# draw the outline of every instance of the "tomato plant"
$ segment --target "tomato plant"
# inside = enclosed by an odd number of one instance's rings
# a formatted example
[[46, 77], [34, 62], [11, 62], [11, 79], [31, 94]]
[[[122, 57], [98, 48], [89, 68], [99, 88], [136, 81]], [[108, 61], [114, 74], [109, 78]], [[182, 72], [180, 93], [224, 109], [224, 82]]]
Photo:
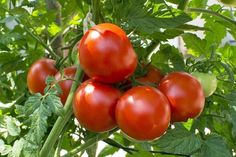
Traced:
[[109, 83], [113, 83], [121, 81], [129, 77], [135, 70], [137, 62], [137, 58], [133, 48], [130, 42], [125, 33], [122, 29], [115, 25], [110, 23], [104, 23], [95, 26], [89, 30], [85, 34], [81, 40], [78, 48], [79, 54], [79, 58], [81, 65], [88, 76], [96, 80]]
[[120, 91], [108, 85], [96, 82], [92, 80], [87, 80], [89, 81], [84, 82], [77, 90], [74, 97], [73, 108], [75, 116], [81, 125], [85, 127], [87, 129], [94, 132], [103, 132], [108, 131], [116, 127], [115, 114], [115, 112], [116, 104], [120, 95]]
[[46, 86], [46, 78], [49, 76], [54, 76], [57, 72], [58, 71], [55, 67], [55, 61], [51, 59], [48, 59], [44, 58], [37, 61], [30, 67], [27, 77], [27, 83], [29, 90], [33, 93], [38, 93], [44, 94], [44, 90]]
[[[187, 157], [234, 157], [236, 150], [236, 107], [236, 48], [235, 44], [236, 38], [236, 12], [233, 0], [176, 0], [52, 0], [42, 1], [30, 0], [1, 0], [0, 6], [0, 156], [19, 157], [23, 156], [42, 157], [56, 156], [61, 157], [81, 156], [98, 157], [111, 156], [144, 157], [163, 156], [174, 157], [178, 156]], [[202, 97], [199, 91], [199, 84], [189, 76], [171, 81], [165, 81], [162, 87], [169, 85], [175, 88], [179, 87], [177, 92], [168, 91], [166, 98], [172, 110], [172, 124], [165, 131], [157, 129], [151, 133], [147, 132], [155, 121], [157, 125], [161, 121], [146, 117], [139, 119], [140, 123], [136, 124], [129, 120], [136, 117], [137, 113], [132, 112], [122, 124], [133, 124], [124, 126], [131, 129], [133, 134], [127, 131], [123, 125], [116, 125], [113, 106], [110, 114], [100, 109], [112, 98], [107, 91], [117, 91], [117, 96], [124, 98], [126, 94], [142, 85], [149, 89], [151, 93], [142, 91], [142, 96], [139, 102], [152, 98], [154, 106], [142, 103], [141, 107], [152, 110], [152, 114], [159, 111], [152, 109], [158, 106], [154, 100], [159, 100], [163, 94], [157, 94], [159, 81], [167, 78], [172, 74], [181, 70], [190, 74], [197, 72], [204, 73], [202, 84], [206, 98]], [[79, 119], [86, 120], [91, 120], [91, 128], [111, 124], [103, 131], [90, 132], [82, 122], [78, 121], [73, 113], [73, 99], [77, 88], [83, 88], [87, 85], [99, 84], [99, 89], [105, 96], [96, 96], [94, 102], [99, 103], [96, 110], [88, 110], [85, 105], [86, 115]], [[76, 66], [76, 72], [68, 73], [62, 68]], [[214, 91], [214, 78], [204, 74], [215, 75], [217, 79], [217, 86]], [[168, 115], [161, 113], [153, 116], [161, 119]], [[47, 61], [39, 63], [38, 69], [34, 65], [42, 58]], [[82, 83], [90, 78], [95, 79], [94, 83]], [[77, 98], [91, 98], [91, 93]], [[158, 74], [158, 69], [163, 74], [168, 74], [165, 78]], [[138, 108], [137, 102], [132, 111]], [[181, 116], [176, 118], [177, 110]], [[118, 116], [120, 121], [126, 117]], [[62, 92], [65, 86], [68, 92]], [[151, 64], [156, 70], [151, 70]], [[203, 109], [203, 99], [205, 99], [205, 104]], [[172, 106], [178, 103], [176, 109]], [[30, 76], [27, 81], [28, 71]], [[206, 92], [206, 87], [211, 90]], [[150, 142], [151, 138], [156, 140]], [[139, 141], [131, 140], [135, 138]]]
[[170, 113], [171, 115], [169, 103], [165, 96], [158, 90], [148, 86], [139, 86], [132, 88], [126, 92], [124, 94], [119, 100], [117, 104], [116, 113], [116, 118], [118, 125], [123, 132], [132, 138], [139, 140], [153, 140], [159, 137], [164, 134], [168, 127], [170, 122]]
[[[73, 81], [77, 68], [78, 67], [73, 66], [69, 67], [68, 67], [64, 69], [63, 70], [62, 74], [61, 72], [57, 72], [55, 76], [56, 81], [58, 81], [61, 89], [62, 91], [60, 92], [63, 92], [59, 95], [63, 104], [65, 104], [66, 101], [72, 85]], [[64, 80], [61, 79], [65, 78], [64, 79]], [[65, 77], [62, 77], [63, 76]]]
[[215, 75], [213, 74], [202, 73], [198, 72], [195, 72], [191, 74], [196, 77], [201, 84], [203, 88], [205, 97], [209, 97], [210, 96], [214, 93], [217, 87], [217, 79]]
[[184, 72], [173, 72], [165, 76], [161, 81], [159, 85], [159, 88], [168, 99], [170, 103], [171, 107], [172, 114], [171, 117], [172, 122], [181, 121], [185, 121], [189, 119], [190, 118], [194, 118], [200, 115], [204, 107], [205, 101], [204, 93], [201, 85], [199, 81], [194, 77]]

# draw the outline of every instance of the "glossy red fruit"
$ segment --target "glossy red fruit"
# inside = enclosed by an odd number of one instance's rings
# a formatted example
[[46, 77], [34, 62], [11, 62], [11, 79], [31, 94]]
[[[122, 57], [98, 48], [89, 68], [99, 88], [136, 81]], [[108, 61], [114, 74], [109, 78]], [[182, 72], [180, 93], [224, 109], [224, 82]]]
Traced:
[[[61, 99], [62, 104], [65, 104], [66, 101], [72, 85], [73, 81], [77, 68], [76, 66], [70, 66], [72, 67], [68, 67], [64, 69], [63, 69], [62, 73], [64, 73], [62, 74], [60, 73], [62, 72], [59, 72], [55, 75], [55, 79], [58, 81], [59, 81], [59, 85], [61, 88], [62, 92], [59, 96]], [[62, 81], [59, 80], [63, 79], [66, 79]], [[62, 77], [62, 76], [63, 74], [63, 78]]]
[[137, 140], [147, 141], [148, 140], [153, 140], [163, 135], [169, 126], [171, 113], [169, 103], [167, 99], [159, 90], [149, 86], [140, 86], [132, 88], [123, 94], [119, 100], [117, 104], [116, 113], [116, 117], [117, 123], [121, 130], [128, 136]]
[[31, 93], [38, 93], [44, 94], [44, 90], [46, 86], [46, 78], [49, 76], [54, 76], [58, 71], [55, 67], [55, 61], [51, 59], [44, 58], [37, 61], [31, 66], [27, 75], [27, 84], [29, 89]]
[[81, 84], [81, 85], [77, 90], [74, 96], [73, 107], [74, 112], [75, 116], [81, 125], [87, 129], [94, 132], [103, 132], [108, 131], [116, 127], [117, 125], [115, 119], [115, 110], [117, 102], [120, 96], [120, 91], [114, 87], [90, 80], [89, 80], [85, 82]]
[[172, 72], [164, 77], [161, 81], [159, 85], [159, 88], [162, 92], [168, 99], [170, 103], [172, 112], [172, 122], [187, 121], [189, 117], [190, 118], [194, 118], [200, 115], [204, 107], [205, 99], [203, 89], [200, 83], [196, 78], [189, 74], [184, 72]]
[[98, 81], [106, 83], [115, 83], [124, 80], [133, 74], [136, 68], [137, 62], [137, 57], [131, 44], [124, 31], [119, 27], [113, 24], [109, 23], [104, 23], [95, 26], [86, 32], [82, 38], [78, 47], [79, 55], [79, 60], [82, 67], [86, 74], [90, 77]]

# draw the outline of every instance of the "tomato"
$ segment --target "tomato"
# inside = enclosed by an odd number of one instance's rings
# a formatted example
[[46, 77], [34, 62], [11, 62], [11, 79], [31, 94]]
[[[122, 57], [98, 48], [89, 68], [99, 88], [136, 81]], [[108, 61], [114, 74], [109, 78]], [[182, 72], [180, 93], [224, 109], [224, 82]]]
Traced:
[[190, 118], [194, 118], [198, 116], [202, 111], [204, 107], [205, 99], [204, 93], [202, 87], [200, 83], [196, 78], [189, 74], [184, 72], [172, 72], [164, 77], [161, 81], [159, 85], [159, 88], [162, 92], [168, 99], [170, 103], [172, 111], [172, 119], [171, 117], [172, 122], [185, 121], [187, 121], [189, 117]]
[[81, 125], [87, 129], [94, 132], [103, 132], [108, 131], [116, 127], [117, 125], [115, 119], [115, 110], [117, 102], [120, 96], [120, 91], [114, 87], [90, 80], [89, 80], [85, 82], [77, 89], [77, 90], [74, 96], [73, 107], [74, 112], [75, 116]]
[[159, 84], [160, 80], [164, 77], [160, 70], [152, 66], [148, 66], [147, 70], [148, 70], [147, 74], [144, 76], [136, 78], [138, 79], [136, 80], [142, 83], [150, 84], [150, 83], [158, 85], [156, 84]]
[[229, 6], [236, 7], [236, 0], [218, 0], [218, 1], [223, 3], [224, 4]]
[[59, 72], [55, 75], [55, 79], [58, 81], [59, 81], [59, 86], [61, 87], [62, 93], [59, 95], [61, 99], [62, 104], [65, 104], [66, 101], [72, 85], [73, 81], [77, 68], [76, 66], [70, 66], [72, 67], [68, 67], [64, 69], [63, 70], [63, 74], [64, 78], [62, 79], [68, 79], [66, 80], [60, 81], [62, 78], [60, 77], [62, 77], [60, 72]]
[[215, 75], [211, 74], [196, 72], [192, 73], [192, 75], [196, 77], [201, 84], [203, 88], [205, 97], [208, 97], [214, 93], [217, 87], [217, 80]]
[[104, 23], [95, 26], [86, 32], [82, 38], [78, 47], [79, 55], [79, 59], [81, 66], [86, 74], [90, 77], [98, 81], [106, 83], [114, 83], [119, 82], [127, 78], [132, 75], [136, 68], [137, 64], [137, 57], [135, 52], [130, 42], [125, 33], [122, 29], [115, 25], [110, 23]]
[[55, 61], [51, 59], [44, 58], [37, 61], [31, 66], [27, 75], [27, 84], [29, 89], [31, 93], [38, 93], [38, 92], [42, 94], [44, 93], [44, 89], [46, 86], [46, 78], [49, 76], [54, 76], [58, 71], [55, 67]]
[[132, 88], [123, 94], [119, 100], [117, 104], [116, 113], [116, 117], [117, 123], [121, 130], [127, 135], [137, 140], [147, 141], [148, 140], [153, 140], [159, 137], [164, 134], [168, 127], [170, 122], [171, 112], [169, 103], [167, 99], [158, 89], [148, 86], [138, 86]]

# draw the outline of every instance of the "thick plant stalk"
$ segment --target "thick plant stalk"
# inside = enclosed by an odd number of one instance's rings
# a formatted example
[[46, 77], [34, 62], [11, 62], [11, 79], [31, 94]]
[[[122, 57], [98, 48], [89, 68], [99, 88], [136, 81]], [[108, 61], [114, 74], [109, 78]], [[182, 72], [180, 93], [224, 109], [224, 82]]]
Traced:
[[71, 116], [73, 112], [72, 107], [72, 102], [74, 93], [77, 87], [79, 81], [82, 77], [83, 72], [82, 71], [80, 67], [79, 66], [75, 75], [75, 80], [72, 85], [71, 89], [64, 107], [64, 112], [63, 116], [59, 117], [55, 123], [52, 129], [43, 146], [40, 152], [40, 157], [47, 157], [49, 153], [52, 149], [61, 133], [61, 132]]

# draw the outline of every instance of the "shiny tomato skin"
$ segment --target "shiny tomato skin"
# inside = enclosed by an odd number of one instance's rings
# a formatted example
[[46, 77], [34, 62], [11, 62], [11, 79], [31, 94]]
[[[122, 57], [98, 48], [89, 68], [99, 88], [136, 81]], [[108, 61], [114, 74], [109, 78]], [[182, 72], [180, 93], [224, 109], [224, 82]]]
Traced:
[[116, 117], [117, 123], [120, 128], [125, 134], [134, 139], [142, 141], [148, 141], [153, 140], [163, 135], [169, 126], [171, 113], [169, 103], [167, 99], [158, 89], [148, 86], [138, 86], [132, 88], [126, 92], [122, 95], [117, 104], [116, 113]]
[[205, 98], [204, 94], [203, 89], [200, 83], [196, 78], [189, 74], [184, 72], [172, 72], [165, 76], [161, 81], [159, 85], [159, 88], [162, 92], [168, 99], [170, 103], [171, 107], [172, 115], [171, 121], [174, 122], [187, 121], [189, 117], [190, 118], [194, 118], [200, 115], [204, 107], [205, 102]]
[[85, 82], [81, 84], [81, 85], [77, 90], [74, 96], [73, 105], [74, 114], [77, 119], [82, 126], [89, 130], [93, 132], [105, 132], [110, 130], [116, 127], [117, 125], [115, 119], [115, 110], [117, 102], [120, 96], [120, 91], [112, 86], [97, 82], [93, 80], [89, 80]]
[[27, 75], [27, 84], [29, 89], [31, 93], [38, 93], [44, 94], [44, 89], [46, 86], [46, 78], [49, 76], [54, 76], [58, 71], [55, 66], [55, 61], [51, 59], [43, 58], [41, 59], [40, 59], [34, 63], [33, 64], [30, 68]]
[[150, 84], [150, 83], [158, 85], [160, 81], [164, 76], [159, 69], [156, 68], [152, 66], [149, 66], [147, 70], [148, 70], [147, 74], [145, 76], [139, 77], [138, 76], [137, 81], [142, 82], [140, 83]]
[[119, 82], [127, 78], [132, 75], [136, 68], [137, 64], [137, 57], [135, 52], [128, 38], [123, 30], [119, 27], [113, 24], [109, 23], [103, 23], [95, 26], [86, 32], [82, 38], [78, 47], [79, 56], [79, 60], [82, 67], [85, 72], [89, 77], [94, 79], [100, 82], [109, 83], [114, 83]]
[[[66, 101], [72, 85], [73, 81], [77, 68], [76, 66], [70, 66], [72, 67], [68, 67], [64, 69], [63, 70], [63, 78], [61, 78], [62, 76], [61, 72], [57, 72], [55, 76], [56, 81], [59, 81], [59, 83], [60, 89], [61, 87], [62, 92], [59, 96], [61, 99], [62, 104], [65, 104]], [[62, 79], [68, 79], [66, 80], [60, 81]]]

